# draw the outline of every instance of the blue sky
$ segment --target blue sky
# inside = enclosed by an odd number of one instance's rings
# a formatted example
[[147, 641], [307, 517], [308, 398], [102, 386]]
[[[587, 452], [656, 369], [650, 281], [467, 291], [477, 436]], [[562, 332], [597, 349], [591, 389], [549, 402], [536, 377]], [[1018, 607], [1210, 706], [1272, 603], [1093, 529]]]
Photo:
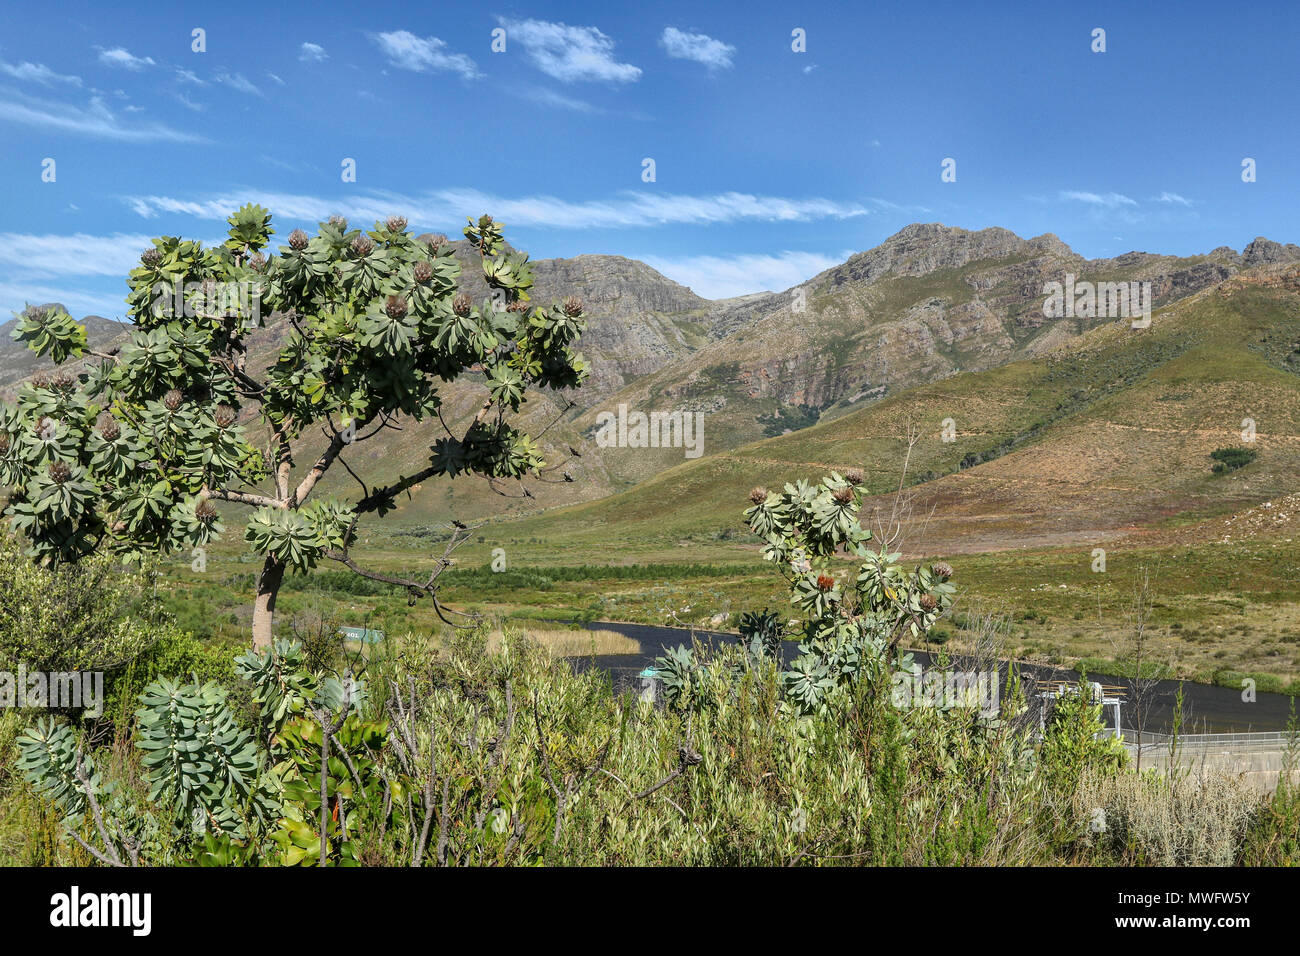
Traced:
[[[506, 223], [507, 238], [537, 258], [603, 252], [640, 258], [708, 297], [784, 289], [920, 220], [976, 229], [1000, 225], [1027, 237], [1050, 231], [1090, 258], [1137, 250], [1186, 254], [1244, 245], [1257, 235], [1299, 242], [1300, 136], [1293, 105], [1300, 78], [1300, 5], [1284, 2], [1231, 6], [1194, 2], [1161, 4], [933, 3], [824, 4], [807, 13], [783, 3], [425, 3], [347, 4], [8, 4], [0, 12], [0, 178], [6, 185], [0, 232], [0, 317], [31, 302], [64, 301], [73, 312], [121, 316], [126, 274], [151, 235], [219, 239], [225, 214], [244, 201], [260, 201], [275, 213], [278, 238], [337, 211], [363, 223], [400, 211], [419, 229], [457, 235], [465, 216], [489, 212]], [[1256, 160], [1257, 181], [1242, 182], [1242, 160]], [[956, 160], [956, 182], [940, 181], [945, 158]], [[356, 183], [340, 179], [345, 157], [356, 162]], [[1092, 52], [1094, 28], [1105, 29], [1106, 52]], [[794, 29], [805, 31], [806, 52], [792, 50]], [[195, 28], [205, 30], [205, 53], [192, 50]], [[655, 182], [642, 181], [644, 159], [655, 162]], [[505, 30], [505, 52], [491, 50], [497, 28]], [[46, 159], [54, 159], [54, 182], [41, 181]]]

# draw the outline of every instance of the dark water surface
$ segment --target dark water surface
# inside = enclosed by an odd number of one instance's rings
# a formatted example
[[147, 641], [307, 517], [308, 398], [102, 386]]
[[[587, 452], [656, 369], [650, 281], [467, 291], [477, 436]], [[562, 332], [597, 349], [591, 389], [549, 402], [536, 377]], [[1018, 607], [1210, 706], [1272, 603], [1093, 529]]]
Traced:
[[[1183, 733], [1236, 733], [1286, 730], [1292, 699], [1282, 694], [1256, 692], [1254, 702], [1243, 702], [1240, 689], [1177, 681], [1160, 681], [1147, 692], [1144, 731], [1166, 733], [1170, 731], [1177, 691], [1181, 686], [1183, 693]], [[691, 643], [692, 632], [684, 629], [653, 625], [613, 622], [595, 622], [589, 627], [615, 631], [638, 641], [642, 649], [641, 654], [605, 656], [593, 659], [595, 666], [611, 674], [617, 684], [626, 684], [670, 648]], [[1078, 680], [1078, 674], [1070, 669], [1021, 664], [1019, 668], [1021, 678]], [[693, 634], [706, 644], [739, 643], [735, 633], [696, 630]], [[1127, 688], [1127, 701], [1134, 700], [1133, 680], [1100, 674], [1089, 674], [1089, 680]], [[786, 642], [782, 649], [783, 660], [788, 663], [797, 654], [797, 642]], [[1130, 704], [1122, 708], [1124, 726], [1131, 729], [1136, 723]], [[929, 664], [929, 654], [917, 651], [914, 656], [923, 668]], [[1005, 682], [1006, 665], [1004, 661], [1000, 667]]]

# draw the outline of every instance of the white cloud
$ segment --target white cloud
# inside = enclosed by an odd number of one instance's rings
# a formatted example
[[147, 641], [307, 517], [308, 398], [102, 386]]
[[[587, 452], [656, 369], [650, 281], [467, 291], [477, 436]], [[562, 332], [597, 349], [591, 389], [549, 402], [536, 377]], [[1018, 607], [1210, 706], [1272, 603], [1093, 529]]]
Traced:
[[1162, 191], [1160, 195], [1154, 198], [1152, 201], [1169, 204], [1175, 204], [1190, 207], [1194, 205], [1194, 201], [1186, 198], [1176, 193], [1166, 191]]
[[7, 95], [0, 96], [0, 120], [31, 126], [105, 139], [140, 142], [151, 141], [198, 142], [203, 138], [159, 124], [124, 125], [99, 97], [93, 97], [85, 107], [28, 97], [11, 90]]
[[9, 275], [17, 274], [30, 278], [51, 278], [71, 274], [86, 276], [124, 276], [137, 265], [140, 254], [152, 246], [150, 237], [142, 234], [117, 233], [109, 236], [99, 236], [80, 233], [72, 235], [5, 233], [0, 235], [0, 267]]
[[[703, 225], [747, 221], [786, 222], [849, 218], [870, 214], [869, 207], [822, 198], [793, 199], [732, 192], [700, 196], [630, 192], [605, 200], [570, 201], [551, 196], [502, 197], [471, 189], [446, 189], [415, 195], [381, 192], [339, 199], [252, 190], [195, 199], [150, 195], [129, 197], [128, 202], [136, 213], [147, 218], [162, 213], [189, 215], [205, 219], [224, 220], [232, 210], [249, 201], [267, 206], [278, 216], [288, 220], [316, 222], [338, 213], [358, 221], [373, 221], [399, 212], [413, 222], [429, 228], [453, 228], [467, 216], [488, 212], [511, 226], [533, 226], [557, 229], [630, 228], [670, 225]], [[873, 200], [873, 207], [884, 205]]]
[[688, 33], [673, 27], [668, 27], [663, 30], [660, 42], [665, 48], [669, 57], [690, 60], [703, 64], [712, 69], [729, 68], [733, 66], [732, 59], [736, 51], [736, 47], [703, 34]]
[[621, 83], [636, 81], [641, 75], [641, 69], [631, 64], [617, 62], [614, 56], [614, 41], [595, 27], [580, 27], [534, 19], [514, 20], [498, 17], [498, 22], [507, 30], [507, 40], [522, 46], [529, 60], [542, 72], [562, 82], [587, 81]]
[[280, 77], [276, 74], [268, 71], [266, 75], [278, 85], [285, 86], [285, 81]]
[[303, 42], [300, 47], [299, 61], [312, 63], [322, 62], [328, 58], [328, 54], [323, 47], [317, 44], [309, 42]]
[[25, 61], [16, 65], [0, 61], [0, 72], [16, 79], [40, 83], [47, 86], [62, 84], [79, 87], [83, 84], [79, 76], [58, 74], [43, 64], [36, 64]]
[[445, 42], [436, 37], [421, 38], [408, 31], [402, 30], [372, 35], [372, 39], [378, 44], [391, 64], [402, 69], [418, 72], [438, 72], [447, 71], [456, 72], [466, 79], [474, 79], [479, 75], [476, 63], [468, 56], [450, 52]]
[[214, 81], [237, 91], [248, 94], [259, 96], [263, 95], [258, 87], [240, 73], [230, 74], [222, 70], [213, 77]]
[[137, 71], [156, 64], [150, 57], [137, 57], [121, 46], [106, 50], [101, 49], [98, 60], [106, 65]]
[[540, 87], [523, 87], [517, 91], [520, 96], [546, 106], [586, 113], [599, 113], [604, 112], [588, 102], [567, 96], [552, 90]]
[[1122, 194], [1112, 192], [1103, 194], [1081, 191], [1061, 191], [1060, 196], [1061, 200], [1077, 201], [1109, 208], [1116, 208], [1122, 206], [1138, 206], [1136, 200]]
[[182, 82], [200, 86], [207, 86], [206, 82], [199, 77], [192, 71], [178, 68], [176, 71], [177, 76]]
[[798, 285], [821, 272], [845, 261], [853, 252], [845, 251], [837, 256], [795, 251], [785, 251], [778, 254], [745, 254], [730, 256], [665, 257], [645, 256], [639, 257], [646, 263], [671, 279], [689, 287], [697, 294], [709, 298], [717, 299], [764, 291], [782, 291]]

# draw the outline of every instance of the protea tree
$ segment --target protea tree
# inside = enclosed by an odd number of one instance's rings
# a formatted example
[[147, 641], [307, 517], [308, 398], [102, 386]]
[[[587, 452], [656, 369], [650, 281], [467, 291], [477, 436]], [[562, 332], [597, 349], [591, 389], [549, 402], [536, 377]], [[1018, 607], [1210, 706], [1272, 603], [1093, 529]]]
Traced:
[[[129, 343], [108, 353], [90, 350], [83, 329], [61, 310], [28, 309], [13, 335], [60, 367], [22, 386], [14, 404], [0, 405], [0, 481], [12, 490], [6, 512], [37, 560], [56, 564], [106, 548], [127, 558], [203, 548], [223, 531], [217, 501], [251, 506], [244, 537], [263, 560], [254, 603], [253, 645], [270, 645], [276, 596], [286, 571], [305, 572], [324, 558], [437, 600], [435, 583], [452, 547], [468, 533], [460, 528], [427, 579], [408, 580], [363, 570], [349, 552], [360, 518], [383, 515], [402, 492], [433, 477], [475, 473], [496, 480], [522, 479], [545, 465], [534, 439], [510, 424], [530, 386], [559, 390], [578, 387], [587, 373], [574, 345], [583, 328], [581, 303], [572, 296], [550, 307], [530, 305], [531, 270], [525, 254], [507, 251], [499, 224], [484, 216], [464, 229], [492, 295], [476, 306], [457, 286], [459, 263], [445, 237], [421, 242], [408, 232], [405, 218], [392, 217], [364, 233], [337, 216], [321, 224], [315, 237], [295, 228], [277, 254], [267, 255], [271, 218], [266, 209], [248, 204], [229, 217], [229, 239], [215, 249], [169, 236], [155, 239], [129, 277]], [[441, 418], [441, 388], [459, 380], [483, 390], [476, 415], [431, 445], [427, 467], [377, 488], [356, 476], [362, 490], [350, 502], [312, 498], [318, 483], [351, 447], [403, 419]], [[247, 337], [276, 313], [293, 328], [265, 368], [251, 367]]]

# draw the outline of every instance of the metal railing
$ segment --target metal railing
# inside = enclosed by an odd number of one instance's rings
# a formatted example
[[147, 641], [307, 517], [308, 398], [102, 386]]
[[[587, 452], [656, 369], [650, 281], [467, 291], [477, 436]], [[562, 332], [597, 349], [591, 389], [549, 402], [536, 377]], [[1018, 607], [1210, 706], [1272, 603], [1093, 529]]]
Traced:
[[[1189, 754], [1270, 752], [1286, 750], [1292, 740], [1292, 735], [1285, 731], [1275, 732], [1189, 734], [1178, 735], [1177, 746], [1179, 752]], [[1135, 749], [1140, 746], [1146, 753], [1169, 748], [1174, 739], [1173, 735], [1150, 732], [1139, 734], [1136, 730], [1125, 728], [1122, 734], [1125, 745]]]

